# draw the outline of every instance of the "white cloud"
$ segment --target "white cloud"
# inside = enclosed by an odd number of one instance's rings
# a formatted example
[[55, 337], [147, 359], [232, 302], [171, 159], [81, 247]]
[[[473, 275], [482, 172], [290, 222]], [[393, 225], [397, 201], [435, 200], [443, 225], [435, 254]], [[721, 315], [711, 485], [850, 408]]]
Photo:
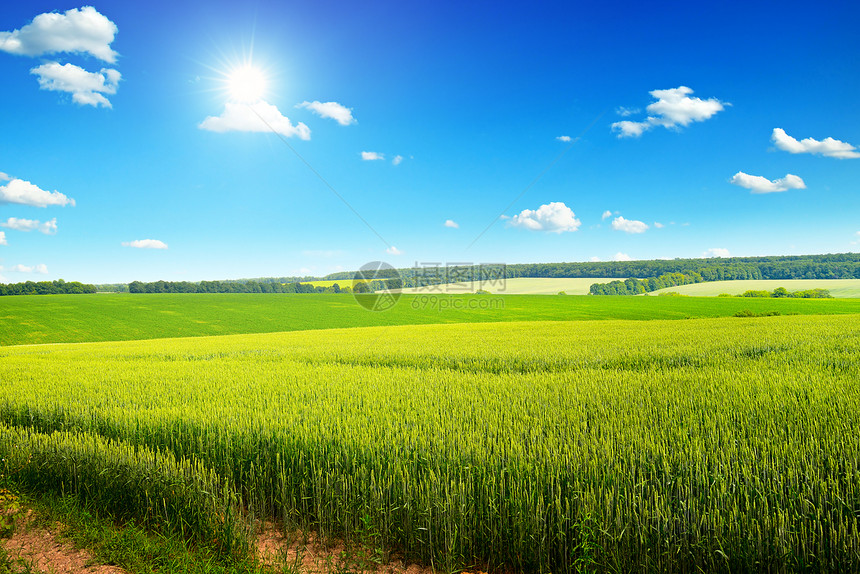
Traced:
[[521, 227], [535, 231], [545, 231], [554, 233], [573, 232], [581, 225], [581, 221], [575, 218], [574, 212], [562, 202], [552, 202], [541, 206], [536, 210], [526, 209], [511, 218], [508, 225], [516, 227]]
[[110, 47], [118, 30], [116, 25], [90, 5], [79, 9], [71, 9], [62, 14], [58, 13], [44, 13], [35, 17], [31, 23], [11, 32], [0, 32], [0, 50], [14, 54], [30, 56], [40, 56], [46, 54], [64, 52], [88, 54], [109, 63], [115, 63], [118, 54]]
[[731, 178], [730, 183], [750, 190], [755, 194], [769, 193], [786, 191], [790, 189], [805, 189], [806, 186], [803, 180], [799, 176], [788, 174], [783, 178], [770, 181], [766, 177], [750, 175], [743, 172], [739, 172]]
[[602, 260], [598, 257], [594, 256], [593, 255], [590, 259], [591, 262], [599, 262]]
[[828, 137], [821, 141], [816, 140], [812, 138], [806, 138], [800, 141], [790, 136], [782, 128], [774, 128], [772, 135], [772, 140], [779, 149], [795, 154], [802, 153], [816, 154], [841, 159], [860, 158], [860, 153], [855, 146], [845, 142]]
[[613, 215], [612, 211], [608, 210], [604, 211], [601, 217], [602, 220], [604, 220]]
[[5, 232], [0, 232], [0, 245], [8, 245], [5, 235]]
[[113, 69], [103, 69], [97, 73], [89, 72], [80, 67], [69, 63], [62, 65], [56, 62], [50, 62], [29, 70], [30, 73], [36, 75], [41, 89], [45, 90], [71, 93], [73, 101], [81, 105], [112, 107], [110, 101], [102, 94], [115, 94], [121, 77], [120, 73]]
[[3, 172], [0, 172], [0, 181], [8, 181], [12, 178], [10, 176]]
[[390, 254], [391, 255], [401, 255], [403, 251], [401, 251], [394, 246], [390, 246], [386, 249], [386, 253]]
[[362, 151], [361, 156], [362, 160], [367, 161], [384, 160], [384, 154], [382, 154], [375, 152]]
[[397, 155], [393, 158], [392, 163], [394, 166], [399, 165], [403, 160], [404, 159], [402, 155]]
[[644, 233], [649, 227], [648, 225], [641, 221], [635, 220], [628, 220], [619, 215], [612, 221], [611, 225], [613, 229], [623, 231], [627, 233], [636, 234]]
[[654, 227], [660, 229], [665, 227], [664, 224], [663, 224], [659, 222], [654, 222]]
[[305, 108], [311, 110], [321, 117], [333, 119], [344, 126], [357, 123], [352, 114], [352, 110], [336, 102], [321, 102], [317, 101], [311, 102], [306, 101], [297, 105], [298, 108]]
[[445, 227], [452, 228], [456, 229], [459, 228], [459, 224], [454, 221], [450, 219], [447, 219], [444, 224]]
[[617, 115], [624, 117], [628, 117], [640, 113], [640, 108], [627, 108], [620, 105], [615, 111]]
[[13, 203], [38, 207], [75, 205], [75, 200], [68, 197], [57, 191], [49, 192], [39, 188], [28, 181], [17, 179], [12, 179], [6, 186], [0, 186], [0, 203]]
[[303, 140], [309, 140], [311, 131], [303, 122], [293, 125], [290, 120], [281, 113], [277, 107], [262, 100], [260, 100], [252, 104], [244, 104], [232, 102], [227, 102], [221, 116], [210, 116], [198, 125], [199, 129], [221, 133], [234, 131], [245, 132], [274, 132], [287, 137], [295, 136]]
[[153, 239], [144, 239], [142, 240], [134, 240], [130, 242], [123, 242], [122, 245], [128, 247], [144, 249], [168, 249], [167, 244], [162, 241]]
[[57, 227], [56, 218], [45, 222], [41, 222], [37, 220], [22, 219], [11, 217], [5, 222], [0, 223], [0, 226], [21, 231], [29, 232], [30, 231], [38, 231], [44, 234], [51, 235], [57, 233]]
[[573, 140], [572, 139], [571, 137], [566, 135], [561, 135], [563, 136], [558, 136], [555, 138], [559, 141], [565, 142], [569, 142]]
[[619, 262], [628, 261], [632, 261], [632, 258], [628, 255], [624, 253], [620, 252], [617, 252], [613, 257], [613, 261]]
[[722, 248], [710, 248], [704, 252], [702, 256], [706, 258], [726, 258], [730, 257], [730, 253], [728, 249]]
[[[692, 123], [705, 121], [729, 105], [714, 98], [703, 100], [697, 97], [689, 97], [694, 91], [685, 85], [674, 89], [656, 90], [649, 92], [657, 101], [647, 106], [646, 110], [649, 115], [644, 121], [638, 122], [627, 120], [613, 123], [611, 127], [613, 131], [618, 132], [618, 137], [637, 137], [656, 126], [661, 126], [672, 129]], [[618, 108], [626, 111], [626, 108]]]
[[40, 264], [33, 266], [27, 266], [19, 264], [7, 270], [13, 272], [26, 273], [30, 273], [47, 274], [48, 272], [47, 266], [44, 264]]

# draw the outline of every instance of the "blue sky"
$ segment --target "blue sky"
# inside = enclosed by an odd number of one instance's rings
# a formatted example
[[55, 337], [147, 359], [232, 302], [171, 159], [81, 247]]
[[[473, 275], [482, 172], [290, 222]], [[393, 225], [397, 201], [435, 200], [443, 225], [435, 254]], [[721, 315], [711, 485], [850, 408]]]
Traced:
[[[94, 283], [324, 274], [381, 259], [401, 268], [426, 263], [498, 263], [796, 254], [857, 251], [860, 244], [860, 41], [857, 3], [739, 3], [735, 6], [679, 3], [571, 2], [543, 3], [477, 2], [120, 2], [11, 2], [0, 11], [0, 282], [64, 278]], [[263, 75], [266, 89], [239, 94], [229, 79], [247, 65], [246, 85]]]

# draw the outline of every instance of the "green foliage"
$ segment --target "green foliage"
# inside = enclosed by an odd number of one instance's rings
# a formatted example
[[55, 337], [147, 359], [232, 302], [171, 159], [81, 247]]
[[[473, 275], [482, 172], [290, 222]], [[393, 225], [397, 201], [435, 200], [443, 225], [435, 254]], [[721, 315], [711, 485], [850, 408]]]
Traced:
[[736, 317], [755, 317], [778, 316], [782, 314], [778, 311], [774, 311], [754, 312], [748, 309], [744, 309], [735, 313], [733, 316]]
[[[532, 322], [414, 326], [75, 345], [5, 347], [0, 356], [0, 449], [19, 471], [13, 479], [33, 489], [66, 492], [115, 514], [189, 535], [233, 542], [218, 526], [226, 508], [241, 508], [250, 518], [278, 518], [289, 527], [346, 537], [452, 569], [471, 564], [504, 564], [513, 571], [858, 571], [860, 555], [856, 501], [860, 499], [860, 386], [860, 329], [856, 316], [804, 317], [744, 320]], [[716, 300], [654, 297], [607, 299], [674, 307], [681, 315], [702, 304], [741, 305], [755, 312], [818, 302], [793, 300]], [[549, 300], [581, 303], [598, 298], [549, 296]]]
[[629, 278], [623, 281], [614, 281], [604, 284], [597, 283], [590, 286], [590, 294], [595, 295], [636, 295], [676, 286], [700, 282], [703, 280], [700, 274], [694, 272], [689, 274], [673, 273], [665, 274], [658, 277], [653, 277], [646, 279], [639, 279]]
[[88, 284], [83, 284], [79, 282], [68, 282], [61, 279], [53, 281], [45, 281], [35, 282], [29, 281], [21, 283], [9, 284], [0, 283], [0, 296], [13, 295], [45, 295], [68, 294], [91, 294], [97, 292], [96, 286]]
[[750, 297], [767, 298], [771, 297], [771, 293], [767, 291], [761, 290], [747, 290], [740, 296], [745, 297]]

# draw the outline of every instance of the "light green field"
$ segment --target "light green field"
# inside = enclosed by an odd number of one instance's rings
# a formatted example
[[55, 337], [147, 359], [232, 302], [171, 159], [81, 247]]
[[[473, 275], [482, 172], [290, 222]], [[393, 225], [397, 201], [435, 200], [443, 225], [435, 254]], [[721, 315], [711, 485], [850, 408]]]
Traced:
[[419, 288], [413, 288], [403, 289], [403, 293], [419, 294], [436, 293], [447, 293], [451, 294], [464, 293], [473, 293], [480, 288], [495, 294], [534, 294], [555, 295], [562, 291], [569, 295], [588, 295], [591, 284], [610, 282], [618, 278], [512, 278], [501, 282], [489, 283], [482, 285], [478, 283], [458, 283]]
[[303, 281], [300, 283], [305, 284], [309, 284], [315, 287], [321, 286], [326, 288], [337, 284], [341, 287], [352, 286], [352, 279], [341, 279], [339, 280], [325, 280]]
[[[772, 571], [856, 572], [860, 566], [860, 385], [860, 323], [854, 315], [648, 321], [524, 322], [380, 327], [123, 342], [0, 347], [0, 459], [17, 484], [34, 491], [62, 492], [125, 519], [228, 549], [242, 547], [243, 521], [278, 519], [289, 529], [313, 530], [435, 565], [441, 572], [501, 565], [504, 572], [697, 572]], [[665, 298], [623, 298], [646, 306]]]
[[673, 287], [655, 291], [650, 294], [659, 294], [663, 292], [676, 292], [681, 294], [700, 297], [715, 296], [722, 294], [739, 295], [748, 290], [761, 290], [772, 291], [779, 287], [784, 287], [790, 292], [819, 288], [828, 289], [833, 297], [842, 298], [860, 298], [860, 279], [837, 279], [833, 280], [745, 280], [706, 282]]

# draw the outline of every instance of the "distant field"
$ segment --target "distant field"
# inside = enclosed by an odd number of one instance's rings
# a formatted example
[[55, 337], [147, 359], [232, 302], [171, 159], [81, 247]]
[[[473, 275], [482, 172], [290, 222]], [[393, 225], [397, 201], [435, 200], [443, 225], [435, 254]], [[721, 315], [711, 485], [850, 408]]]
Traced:
[[748, 290], [763, 290], [772, 291], [779, 287], [785, 287], [789, 292], [818, 288], [828, 289], [833, 297], [844, 298], [860, 298], [860, 279], [839, 279], [835, 280], [746, 280], [707, 282], [667, 288], [653, 292], [652, 294], [658, 294], [672, 291], [687, 295], [700, 297], [717, 296], [724, 293], [732, 295], [739, 295]]
[[724, 317], [746, 309], [757, 313], [775, 311], [785, 314], [835, 314], [860, 313], [860, 299], [797, 300], [793, 299], [618, 297], [533, 295], [403, 295], [395, 307], [385, 312], [371, 312], [358, 305], [350, 294], [102, 294], [98, 295], [0, 296], [0, 345], [145, 339], [196, 336], [414, 324], [625, 319], [637, 320]]
[[438, 293], [447, 293], [451, 294], [464, 293], [472, 293], [481, 288], [495, 294], [538, 294], [555, 295], [562, 291], [569, 295], [588, 295], [590, 286], [594, 283], [601, 283], [613, 281], [618, 278], [512, 278], [498, 284], [462, 283], [448, 284], [417, 289], [413, 288], [404, 289], [403, 293], [417, 294]]
[[309, 284], [315, 287], [321, 286], [324, 287], [330, 287], [337, 283], [341, 287], [352, 286], [352, 279], [342, 279], [338, 280], [325, 280], [303, 281], [299, 283], [305, 284]]

